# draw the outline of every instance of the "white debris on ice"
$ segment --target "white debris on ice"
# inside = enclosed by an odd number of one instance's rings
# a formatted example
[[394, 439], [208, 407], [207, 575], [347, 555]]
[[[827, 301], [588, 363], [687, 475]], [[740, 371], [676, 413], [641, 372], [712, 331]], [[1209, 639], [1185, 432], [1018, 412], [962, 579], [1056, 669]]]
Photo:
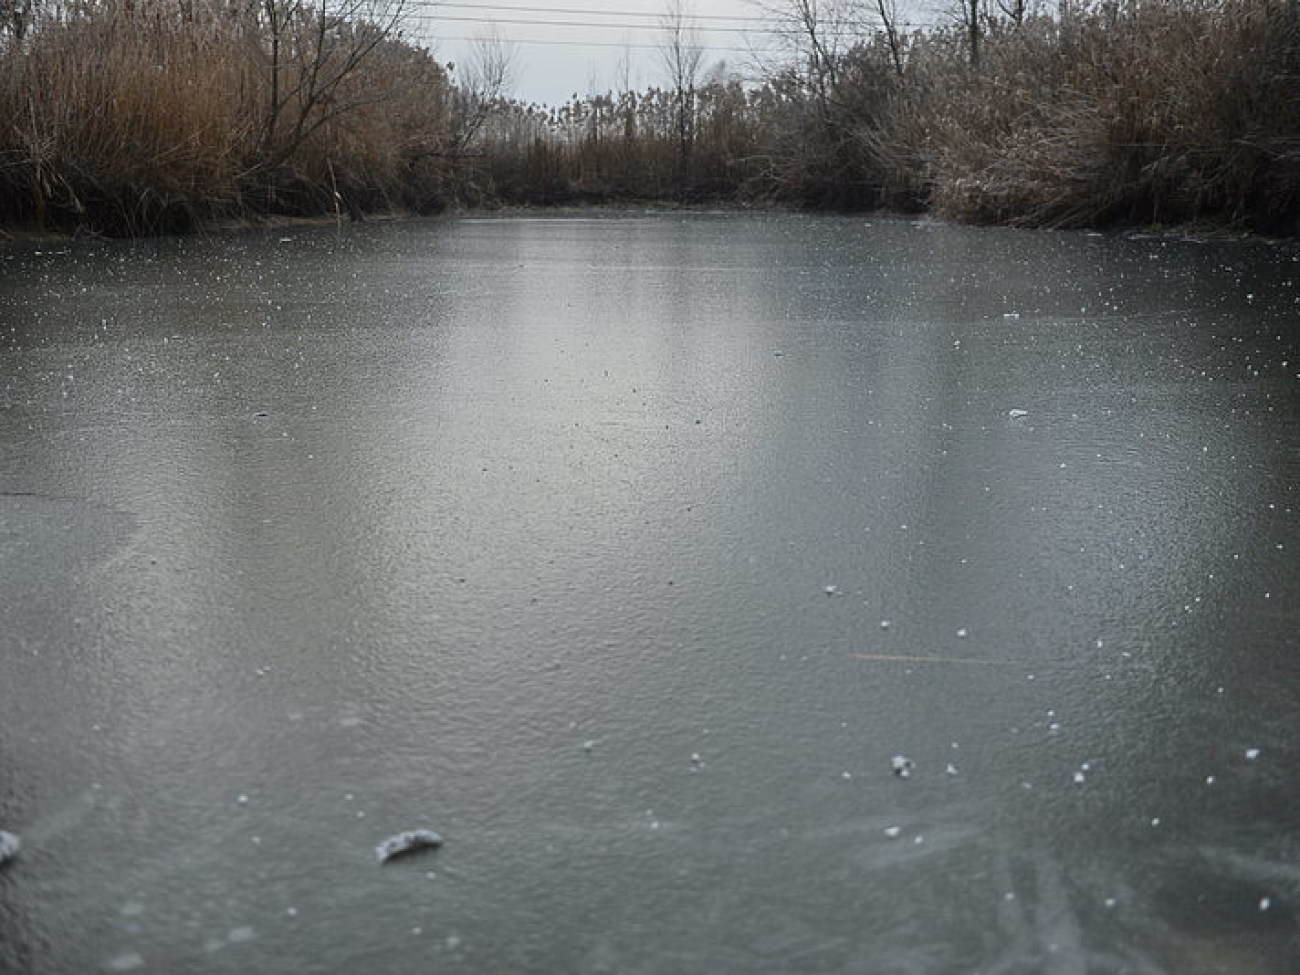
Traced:
[[902, 755], [896, 755], [891, 759], [891, 763], [894, 774], [902, 778], [909, 778], [915, 767], [914, 761]]
[[443, 845], [443, 838], [434, 831], [427, 829], [414, 829], [397, 834], [383, 841], [376, 849], [377, 858], [381, 864], [390, 859], [427, 848], [435, 849]]
[[3, 866], [16, 857], [21, 849], [21, 842], [17, 836], [6, 831], [0, 830], [0, 866]]

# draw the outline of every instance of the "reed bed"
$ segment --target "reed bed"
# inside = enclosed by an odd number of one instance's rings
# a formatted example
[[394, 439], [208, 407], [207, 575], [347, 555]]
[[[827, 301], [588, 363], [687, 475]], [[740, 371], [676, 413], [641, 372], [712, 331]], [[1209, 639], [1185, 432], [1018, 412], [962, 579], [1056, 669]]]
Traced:
[[829, 61], [773, 63], [748, 80], [716, 72], [689, 86], [591, 95], [557, 107], [530, 105], [459, 89], [427, 51], [406, 42], [383, 15], [395, 0], [334, 0], [336, 15], [290, 0], [83, 0], [75, 6], [33, 6], [26, 20], [0, 19], [0, 223], [131, 234], [184, 230], [209, 220], [258, 214], [362, 214], [387, 209], [430, 211], [454, 204], [549, 204], [646, 200], [925, 209], [954, 220], [1063, 227], [1209, 222], [1277, 234], [1300, 234], [1300, 0], [1075, 0], [1047, 15], [1005, 16], [992, 4], [981, 13], [976, 51], [969, 23], [920, 33], [868, 32]]
[[[337, 78], [330, 73], [353, 46], [350, 23], [315, 31], [305, 16], [297, 26], [324, 51], [312, 61], [299, 53], [274, 64], [269, 61], [267, 30], [255, 7], [160, 0], [93, 2], [38, 13], [21, 29], [0, 33], [0, 216], [3, 224], [131, 234], [184, 231], [203, 221], [265, 213], [305, 215], [344, 209], [353, 214], [387, 206], [431, 208], [445, 200], [444, 171], [438, 157], [446, 134], [447, 75], [426, 52], [389, 38], [381, 41], [357, 67]], [[282, 96], [278, 114], [287, 121], [267, 138], [273, 73]], [[306, 101], [308, 71], [331, 82], [312, 104]]]

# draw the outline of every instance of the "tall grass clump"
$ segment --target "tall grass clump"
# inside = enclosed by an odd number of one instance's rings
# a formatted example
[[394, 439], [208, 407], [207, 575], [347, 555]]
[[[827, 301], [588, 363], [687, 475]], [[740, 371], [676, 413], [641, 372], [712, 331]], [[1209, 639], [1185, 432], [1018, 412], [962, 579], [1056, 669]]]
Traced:
[[1063, 19], [1042, 17], [994, 25], [985, 39], [978, 66], [970, 64], [961, 36], [941, 32], [925, 39], [883, 138], [906, 149], [926, 181], [931, 205], [938, 214], [961, 220], [1041, 226], [1229, 222], [1264, 231], [1295, 233], [1300, 229], [1300, 6], [1290, 0], [1112, 0], [1073, 6]]
[[507, 203], [558, 204], [656, 200], [691, 203], [745, 198], [765, 170], [759, 147], [763, 120], [762, 94], [733, 80], [712, 80], [691, 91], [692, 112], [687, 127], [681, 125], [680, 100], [673, 91], [661, 88], [575, 97], [557, 109], [505, 100], [494, 107], [489, 120], [461, 163], [467, 176], [488, 198]]
[[219, 0], [90, 0], [75, 6], [35, 7], [29, 20], [0, 27], [0, 216], [6, 224], [134, 234], [186, 230], [198, 222], [261, 213], [304, 214], [349, 210], [354, 214], [384, 205], [435, 206], [443, 190], [439, 151], [445, 136], [446, 75], [426, 52], [405, 44], [382, 26], [343, 18], [315, 22], [313, 9], [295, 6], [275, 49], [268, 14], [276, 4], [233, 5]]

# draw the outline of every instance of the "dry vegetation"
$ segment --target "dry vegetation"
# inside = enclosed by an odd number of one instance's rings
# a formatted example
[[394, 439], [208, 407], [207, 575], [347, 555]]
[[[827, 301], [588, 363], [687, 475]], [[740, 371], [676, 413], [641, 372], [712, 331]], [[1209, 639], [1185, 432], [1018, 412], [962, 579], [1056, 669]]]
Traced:
[[289, 0], [234, 4], [218, 0], [85, 0], [74, 6], [34, 6], [22, 17], [0, 0], [0, 11], [10, 9], [0, 39], [0, 222], [125, 233], [184, 230], [201, 221], [259, 213], [303, 214], [399, 207], [429, 209], [446, 194], [441, 151], [446, 132], [446, 73], [427, 53], [399, 41], [380, 7], [311, 7]]
[[1092, 5], [1064, 23], [1041, 18], [990, 35], [978, 75], [963, 83], [957, 70], [923, 73], [913, 110], [931, 119], [930, 130], [909, 140], [929, 179], [933, 207], [945, 215], [968, 220], [1068, 226], [1213, 220], [1255, 225], [1260, 230], [1300, 232], [1300, 6], [1293, 0], [1147, 0]]
[[530, 106], [456, 86], [428, 52], [401, 39], [399, 0], [79, 0], [0, 0], [0, 222], [130, 233], [182, 230], [211, 219], [252, 214], [351, 214], [396, 208], [426, 212], [454, 202], [544, 204], [632, 200], [728, 201], [850, 208], [926, 208], [952, 219], [1045, 226], [1213, 222], [1284, 234], [1300, 233], [1300, 0], [1070, 0], [1043, 14], [1044, 3], [965, 0], [951, 28], [905, 35], [888, 21], [889, 0], [823, 0], [827, 9], [877, 14], [836, 23], [832, 39], [816, 35], [826, 24], [806, 18], [813, 0], [769, 0], [804, 36], [749, 84], [718, 71], [700, 78], [688, 50], [675, 49], [673, 81], [659, 88], [586, 97], [557, 108]]
[[[1300, 234], [1300, 2], [1289, 0], [1078, 0], [1047, 15], [1031, 13], [1042, 4], [991, 4], [975, 2], [976, 52], [969, 23], [909, 36], [877, 26], [831, 57], [803, 54], [750, 88], [714, 80], [695, 90], [698, 113], [689, 155], [679, 151], [671, 118], [672, 91], [584, 99], [557, 111], [503, 104], [486, 141], [479, 179], [506, 199], [539, 202], [630, 197], [761, 200], [810, 206], [924, 208], [956, 220], [1050, 226], [1215, 222], [1280, 234]], [[823, 52], [834, 45], [809, 36], [803, 50]], [[806, 12], [811, 0], [781, 0]]]

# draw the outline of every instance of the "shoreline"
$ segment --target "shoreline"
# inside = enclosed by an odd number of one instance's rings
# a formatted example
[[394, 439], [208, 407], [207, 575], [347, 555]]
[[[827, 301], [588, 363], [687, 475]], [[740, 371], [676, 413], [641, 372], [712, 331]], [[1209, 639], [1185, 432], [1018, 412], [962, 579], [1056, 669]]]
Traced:
[[599, 213], [720, 213], [832, 215], [866, 219], [921, 219], [961, 226], [973, 226], [1013, 230], [1069, 232], [1135, 239], [1152, 238], [1202, 244], [1225, 243], [1260, 243], [1275, 246], [1300, 248], [1300, 236], [1267, 235], [1212, 222], [1162, 225], [1121, 224], [1077, 227], [1036, 227], [1007, 223], [971, 223], [938, 216], [930, 212], [893, 209], [850, 210], [814, 209], [776, 203], [758, 204], [740, 201], [688, 202], [648, 199], [549, 205], [504, 203], [498, 205], [452, 206], [437, 213], [423, 214], [414, 211], [390, 210], [364, 214], [359, 220], [343, 214], [323, 214], [314, 216], [252, 215], [197, 223], [191, 231], [136, 235], [110, 235], [80, 228], [69, 231], [0, 225], [0, 253], [28, 250], [37, 246], [89, 240], [104, 241], [179, 240], [190, 238], [237, 236], [241, 234], [296, 229], [317, 229], [372, 224], [378, 225], [443, 218], [498, 216], [505, 218], [528, 215]]

